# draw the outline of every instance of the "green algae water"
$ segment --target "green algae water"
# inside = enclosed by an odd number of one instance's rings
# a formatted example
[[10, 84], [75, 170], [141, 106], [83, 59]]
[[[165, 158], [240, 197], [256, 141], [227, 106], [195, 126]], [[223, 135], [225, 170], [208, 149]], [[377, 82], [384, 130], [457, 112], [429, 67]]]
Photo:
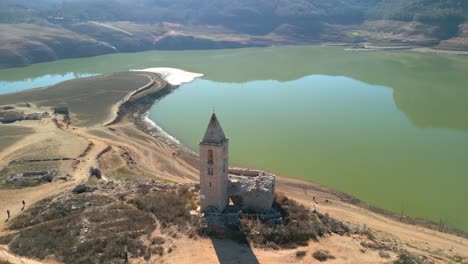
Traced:
[[196, 151], [214, 106], [225, 132], [230, 138], [230, 164], [268, 170], [278, 174], [309, 180], [348, 193], [374, 205], [403, 214], [437, 221], [468, 231], [468, 57], [439, 55], [407, 51], [353, 52], [337, 47], [304, 46], [205, 51], [155, 51], [142, 53], [109, 55], [92, 58], [59, 61], [0, 71], [0, 93], [21, 90], [55, 83], [59, 80], [96, 74], [153, 67], [173, 67], [206, 74], [205, 76], [179, 88], [172, 94], [164, 98], [151, 109], [150, 118], [185, 145]]

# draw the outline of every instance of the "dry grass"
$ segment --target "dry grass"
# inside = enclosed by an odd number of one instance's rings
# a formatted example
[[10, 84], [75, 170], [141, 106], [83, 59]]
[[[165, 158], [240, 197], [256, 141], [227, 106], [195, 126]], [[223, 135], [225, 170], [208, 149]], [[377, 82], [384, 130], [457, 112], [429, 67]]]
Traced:
[[294, 248], [298, 246], [306, 246], [310, 240], [314, 240], [331, 233], [342, 235], [349, 233], [349, 228], [343, 223], [333, 219], [327, 214], [322, 214], [316, 211], [311, 211], [302, 205], [291, 199], [281, 194], [277, 194], [275, 200], [275, 208], [280, 211], [283, 217], [281, 222], [270, 221], [264, 222], [259, 225], [256, 219], [241, 219], [242, 228], [246, 234], [248, 239], [256, 245], [262, 247], [266, 247], [275, 249], [282, 248]]
[[60, 219], [71, 216], [77, 216], [84, 212], [87, 208], [92, 207], [101, 206], [112, 203], [113, 199], [103, 195], [98, 195], [87, 193], [79, 195], [69, 195], [65, 198], [51, 198], [45, 199], [37, 203], [13, 220], [9, 228], [13, 230], [16, 230], [32, 226], [51, 221]]
[[195, 193], [189, 191], [187, 186], [179, 186], [178, 188], [141, 195], [130, 201], [135, 204], [138, 209], [154, 214], [163, 227], [174, 225], [181, 227], [187, 226], [191, 222], [190, 211], [196, 209], [195, 199]]
[[34, 129], [19, 126], [11, 125], [0, 124], [0, 149], [4, 149], [12, 145], [16, 142], [24, 138], [25, 137], [34, 133]]
[[113, 204], [105, 207], [91, 209], [80, 215], [71, 215], [52, 221], [36, 225], [23, 231], [11, 241], [10, 248], [15, 254], [43, 259], [52, 254], [58, 259], [67, 263], [112, 263], [122, 259], [125, 246], [133, 257], [140, 257], [145, 251], [143, 244], [138, 238], [143, 234], [151, 232], [155, 228], [152, 216], [125, 204]]
[[[22, 256], [43, 259], [50, 256], [59, 261], [67, 263], [124, 263], [124, 248], [128, 253], [128, 258], [143, 258], [150, 261], [152, 255], [162, 255], [164, 251], [165, 238], [151, 236], [156, 227], [156, 217], [162, 227], [176, 227], [181, 230], [188, 225], [189, 210], [194, 208], [194, 200], [195, 194], [186, 186], [177, 186], [154, 182], [147, 185], [143, 184], [130, 183], [122, 185], [105, 184], [92, 188], [93, 191], [80, 194], [66, 193], [40, 201], [11, 221], [9, 228], [18, 232], [0, 238], [0, 244], [8, 245], [12, 253]], [[162, 188], [156, 192], [150, 191], [154, 188]]]
[[156, 227], [154, 217], [149, 213], [139, 210], [131, 205], [119, 202], [108, 196], [90, 193], [76, 194], [68, 193], [53, 198], [42, 200], [13, 220], [9, 228], [15, 230], [19, 230], [17, 234], [0, 237], [0, 244], [8, 244], [12, 252], [18, 255], [43, 259], [51, 255], [56, 259], [68, 263], [118, 263], [123, 262], [124, 247], [128, 250], [129, 257], [141, 257], [151, 250], [139, 239], [142, 235], [151, 233]]

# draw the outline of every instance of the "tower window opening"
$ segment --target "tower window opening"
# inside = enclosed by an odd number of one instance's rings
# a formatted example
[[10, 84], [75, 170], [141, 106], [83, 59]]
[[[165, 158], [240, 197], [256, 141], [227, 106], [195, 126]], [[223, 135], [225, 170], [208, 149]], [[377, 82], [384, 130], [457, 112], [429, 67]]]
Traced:
[[210, 181], [209, 186], [211, 189], [211, 183]]
[[208, 168], [208, 175], [213, 175], [213, 168]]
[[209, 149], [208, 152], [208, 164], [213, 164], [214, 155], [213, 154], [213, 150]]

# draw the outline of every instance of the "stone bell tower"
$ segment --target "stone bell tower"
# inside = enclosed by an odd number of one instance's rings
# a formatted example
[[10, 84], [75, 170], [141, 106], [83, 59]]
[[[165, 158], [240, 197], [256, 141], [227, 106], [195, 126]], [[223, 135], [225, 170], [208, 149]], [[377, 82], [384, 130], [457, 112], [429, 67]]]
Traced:
[[213, 208], [220, 212], [224, 210], [228, 203], [228, 142], [229, 140], [225, 135], [216, 117], [215, 113], [213, 113], [210, 120], [208, 127], [203, 138], [199, 143], [200, 169], [200, 196], [201, 210], [203, 211]]

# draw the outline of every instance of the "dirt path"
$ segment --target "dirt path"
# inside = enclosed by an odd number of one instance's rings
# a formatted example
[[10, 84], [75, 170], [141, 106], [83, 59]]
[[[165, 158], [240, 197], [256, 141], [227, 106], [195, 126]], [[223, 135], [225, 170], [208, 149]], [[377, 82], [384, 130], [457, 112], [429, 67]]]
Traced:
[[[0, 218], [0, 230], [4, 229], [7, 223], [5, 220], [7, 216], [6, 210], [10, 210], [11, 219], [21, 213], [22, 203], [23, 199], [26, 203], [26, 207], [33, 204], [42, 199], [55, 195], [67, 190], [70, 190], [79, 184], [85, 182], [88, 178], [89, 168], [97, 166], [96, 156], [108, 146], [101, 141], [92, 139], [87, 139], [94, 144], [94, 145], [84, 157], [79, 158], [80, 162], [77, 166], [70, 180], [64, 182], [56, 181], [51, 183], [38, 186], [20, 189], [15, 189], [7, 190], [9, 189], [0, 190], [0, 213], [4, 214], [4, 217]], [[69, 130], [69, 132], [81, 136], [79, 130]]]

